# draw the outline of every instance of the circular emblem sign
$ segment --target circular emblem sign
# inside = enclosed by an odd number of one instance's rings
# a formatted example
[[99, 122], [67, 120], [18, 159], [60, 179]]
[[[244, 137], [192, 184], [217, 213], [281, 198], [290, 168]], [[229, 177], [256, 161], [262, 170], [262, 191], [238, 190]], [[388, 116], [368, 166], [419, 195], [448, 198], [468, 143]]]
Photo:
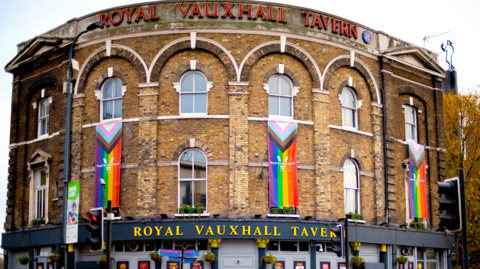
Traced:
[[371, 43], [372, 39], [372, 35], [371, 34], [368, 30], [364, 30], [362, 34], [363, 39], [366, 44], [367, 44]]

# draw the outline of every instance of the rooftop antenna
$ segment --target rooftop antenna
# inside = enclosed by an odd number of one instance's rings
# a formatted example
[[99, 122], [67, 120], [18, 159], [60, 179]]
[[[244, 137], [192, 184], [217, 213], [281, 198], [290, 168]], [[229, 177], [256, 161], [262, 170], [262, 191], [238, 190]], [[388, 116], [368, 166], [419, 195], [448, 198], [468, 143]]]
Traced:
[[425, 41], [429, 42], [428, 41], [428, 39], [442, 35], [449, 33], [451, 31], [447, 31], [447, 32], [442, 33], [431, 36], [424, 35], [426, 36], [423, 38], [424, 43], [423, 46], [425, 49]]

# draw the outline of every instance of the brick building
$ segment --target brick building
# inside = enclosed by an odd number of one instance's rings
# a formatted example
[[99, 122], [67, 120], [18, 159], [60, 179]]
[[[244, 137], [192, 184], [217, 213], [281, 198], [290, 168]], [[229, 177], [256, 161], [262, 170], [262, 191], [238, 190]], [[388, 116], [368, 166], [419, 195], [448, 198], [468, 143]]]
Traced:
[[[166, 256], [159, 262], [150, 261], [146, 254], [155, 249], [191, 249], [217, 253], [217, 262], [204, 262], [205, 268], [266, 268], [258, 263], [264, 253], [271, 253], [284, 263], [284, 268], [321, 268], [328, 262], [331, 269], [340, 268], [345, 259], [333, 254], [330, 230], [349, 212], [363, 215], [363, 220], [353, 221], [349, 227], [349, 253], [365, 259], [367, 268], [394, 268], [397, 256], [406, 255], [415, 268], [447, 268], [447, 250], [452, 247], [452, 236], [438, 230], [437, 182], [445, 180], [445, 139], [443, 121], [442, 82], [446, 73], [438, 64], [437, 54], [349, 20], [306, 8], [263, 2], [192, 2], [182, 1], [154, 2], [140, 6], [117, 7], [74, 19], [48, 32], [18, 45], [18, 55], [4, 68], [15, 76], [13, 83], [7, 211], [2, 246], [6, 251], [5, 268], [26, 268], [15, 261], [21, 254], [30, 257], [29, 269], [49, 267], [48, 253], [66, 253], [62, 232], [66, 97], [65, 90], [69, 47], [74, 37], [90, 23], [101, 20], [106, 27], [82, 35], [75, 46], [73, 81], [71, 164], [70, 181], [80, 181], [78, 244], [70, 245], [69, 263], [78, 268], [96, 268], [97, 253], [90, 253], [85, 241], [88, 235], [83, 221], [87, 212], [95, 206], [97, 148], [96, 139], [99, 126], [121, 123], [121, 150], [118, 219], [113, 222], [113, 257], [128, 269], [138, 269], [142, 261], [155, 268], [168, 268]], [[269, 205], [269, 120], [296, 123], [298, 206], [278, 208]], [[409, 140], [425, 146], [427, 218], [414, 219], [410, 211], [408, 186]], [[407, 228], [414, 220], [425, 225], [425, 230]], [[184, 205], [199, 205], [202, 210], [186, 213]], [[32, 221], [42, 217], [46, 224], [32, 225]], [[65, 255], [54, 267], [65, 266]]]

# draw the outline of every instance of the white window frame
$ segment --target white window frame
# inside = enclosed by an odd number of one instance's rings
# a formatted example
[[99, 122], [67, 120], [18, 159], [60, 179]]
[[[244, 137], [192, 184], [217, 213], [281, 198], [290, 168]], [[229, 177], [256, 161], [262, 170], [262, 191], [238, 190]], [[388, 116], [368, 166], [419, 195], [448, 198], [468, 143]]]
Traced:
[[[178, 207], [176, 208], [180, 208], [181, 204], [181, 182], [188, 181], [186, 182], [201, 181], [205, 181], [205, 188], [206, 204], [203, 213], [208, 213], [207, 209], [209, 204], [208, 201], [208, 160], [206, 155], [203, 151], [198, 149], [199, 148], [190, 148], [181, 153], [178, 162]], [[203, 154], [205, 158], [206, 162], [205, 174], [205, 178], [188, 178], [182, 179], [181, 176], [181, 171], [180, 164], [181, 158], [187, 151], [192, 150], [197, 151]], [[193, 166], [194, 164], [194, 160], [192, 160], [192, 176], [194, 172]], [[194, 201], [194, 190], [192, 193], [192, 201]], [[193, 214], [197, 214], [196, 211], [195, 213], [191, 213]]]
[[[37, 137], [49, 136], [49, 127], [50, 121], [49, 122], [50, 103], [50, 98], [46, 98], [39, 102], [38, 107], [38, 122], [37, 127], [38, 125], [38, 130]], [[47, 129], [45, 133], [41, 134], [41, 122], [46, 118], [47, 126], [46, 130]], [[48, 106], [47, 115], [46, 115], [42, 117], [41, 114], [42, 108], [42, 104], [46, 104]]]
[[[35, 218], [39, 218], [41, 217], [45, 218], [46, 214], [46, 200], [48, 199], [47, 194], [47, 178], [46, 169], [38, 169], [34, 171], [35, 200]], [[43, 192], [43, 201], [41, 202], [43, 205], [43, 212], [39, 212], [38, 199], [39, 192]], [[43, 171], [45, 174], [45, 185], [41, 186], [39, 186], [39, 185], [41, 181], [41, 175]]]
[[[360, 179], [359, 166], [357, 162], [353, 159], [351, 158], [347, 158], [349, 159], [346, 159], [343, 165], [344, 177], [344, 210], [346, 215], [348, 213], [345, 207], [346, 198], [345, 191], [347, 189], [352, 189], [356, 190], [356, 200], [357, 198], [356, 212], [351, 212], [354, 213], [361, 214], [360, 197]], [[345, 171], [344, 166], [345, 168], [345, 162], [347, 162], [347, 160], [351, 161], [355, 166], [357, 188], [355, 188], [345, 187]]]
[[[120, 79], [116, 78], [108, 78], [103, 84], [100, 91], [100, 121], [103, 122], [113, 121], [118, 120], [123, 118], [123, 88], [121, 86], [121, 96], [108, 99], [104, 99], [103, 96], [103, 91], [108, 81], [113, 80], [117, 80], [121, 83], [119, 84], [122, 85], [122, 83]], [[113, 117], [109, 119], [104, 119], [103, 117], [103, 113], [104, 101], [114, 101], [119, 99], [121, 99], [122, 101], [122, 116], [117, 118]], [[114, 106], [115, 102], [113, 102], [112, 110], [113, 112], [115, 111], [115, 107]]]
[[[406, 105], [402, 107], [404, 108], [405, 129], [405, 141], [413, 141], [417, 143], [418, 139], [418, 135], [417, 133], [418, 127], [417, 114], [417, 110], [415, 107], [407, 105]], [[412, 139], [408, 139], [407, 136], [407, 125], [412, 126], [413, 126], [413, 132], [414, 138]], [[410, 111], [413, 111], [413, 121], [415, 122], [411, 123], [407, 122], [407, 113], [410, 113]]]
[[[270, 112], [269, 105], [268, 108], [268, 112], [269, 118], [287, 119], [290, 120], [294, 118], [294, 100], [295, 90], [292, 83], [291, 79], [287, 76], [283, 74], [275, 74], [269, 78], [268, 85], [268, 97], [272, 96], [273, 97], [281, 97], [285, 98], [286, 97], [290, 98], [290, 104], [291, 110], [290, 112], [291, 116], [271, 115]], [[289, 84], [291, 88], [291, 94], [290, 96], [282, 95], [280, 93], [281, 88], [280, 88], [280, 83], [277, 83], [277, 87], [278, 85], [279, 87], [277, 90], [278, 94], [273, 94], [271, 93], [272, 89], [270, 86], [270, 80], [274, 78], [278, 78], [281, 77], [285, 77], [289, 83]], [[281, 110], [280, 106], [280, 102], [278, 103], [279, 111]]]
[[[179, 96], [179, 114], [182, 115], [208, 115], [208, 99], [209, 85], [207, 77], [203, 73], [203, 72], [196, 70], [192, 70], [194, 71], [189, 71], [182, 75], [182, 76], [179, 83], [180, 87]], [[206, 102], [206, 112], [204, 113], [197, 113], [193, 112], [191, 113], [183, 112], [182, 114], [182, 95], [186, 94], [190, 94], [194, 96], [193, 103], [193, 111], [195, 111], [195, 96], [197, 93], [200, 94], [205, 94], [207, 95]], [[188, 92], [182, 92], [182, 83], [184, 78], [190, 74], [193, 74], [193, 86], [195, 89], [195, 74], [199, 74], [204, 77], [205, 81], [205, 87], [206, 91], [204, 92], [194, 92], [196, 91]]]
[[[352, 89], [348, 87], [344, 87], [342, 90], [342, 95], [341, 93], [342, 98], [341, 102], [342, 108], [342, 125], [344, 128], [348, 128], [358, 130], [358, 106], [356, 93]], [[352, 110], [353, 111], [354, 121], [354, 127], [345, 125], [344, 118], [344, 109]], [[353, 95], [355, 107], [350, 107], [345, 104], [344, 105], [343, 98], [344, 92], [345, 90], [349, 91]]]

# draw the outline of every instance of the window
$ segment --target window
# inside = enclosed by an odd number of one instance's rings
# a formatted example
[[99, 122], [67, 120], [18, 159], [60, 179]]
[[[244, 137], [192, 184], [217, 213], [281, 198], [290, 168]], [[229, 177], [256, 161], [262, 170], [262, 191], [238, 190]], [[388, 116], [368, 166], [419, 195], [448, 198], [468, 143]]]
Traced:
[[179, 163], [179, 207], [188, 206], [198, 206], [203, 207], [203, 211], [206, 212], [207, 205], [206, 194], [207, 162], [206, 157], [202, 151], [195, 149], [186, 150], [181, 156]]
[[355, 213], [360, 213], [359, 200], [359, 185], [358, 168], [356, 163], [352, 159], [347, 159], [345, 162], [343, 167], [344, 171], [344, 192], [345, 214], [350, 212]]
[[294, 252], [301, 251], [309, 251], [309, 242], [307, 241], [270, 241], [267, 247], [269, 251], [290, 251]]
[[34, 170], [35, 186], [35, 218], [45, 218], [46, 190], [47, 185], [46, 183], [47, 179], [45, 170], [36, 170], [35, 172]]
[[357, 127], [358, 122], [357, 117], [357, 102], [355, 94], [352, 90], [348, 88], [344, 88], [342, 91], [342, 122], [344, 127], [358, 128]]
[[192, 71], [186, 73], [182, 78], [180, 83], [181, 87], [180, 98], [180, 110], [181, 114], [188, 113], [203, 114], [207, 114], [207, 79], [201, 72], [197, 71]]
[[269, 86], [268, 90], [269, 94], [269, 116], [293, 117], [293, 109], [292, 100], [293, 102], [292, 91], [293, 87], [291, 81], [287, 76], [283, 75], [273, 75], [269, 80]]
[[39, 104], [39, 108], [38, 127], [38, 137], [45, 136], [43, 135], [48, 135], [49, 119], [49, 100], [48, 98], [44, 100], [42, 100]]
[[108, 79], [104, 85], [102, 90], [101, 113], [101, 120], [109, 120], [113, 119], [122, 118], [122, 82], [118, 79]]
[[417, 142], [417, 138], [416, 131], [417, 127], [416, 116], [416, 110], [414, 107], [408, 106], [404, 106], [405, 118], [405, 134], [406, 140], [412, 140], [416, 142]]

